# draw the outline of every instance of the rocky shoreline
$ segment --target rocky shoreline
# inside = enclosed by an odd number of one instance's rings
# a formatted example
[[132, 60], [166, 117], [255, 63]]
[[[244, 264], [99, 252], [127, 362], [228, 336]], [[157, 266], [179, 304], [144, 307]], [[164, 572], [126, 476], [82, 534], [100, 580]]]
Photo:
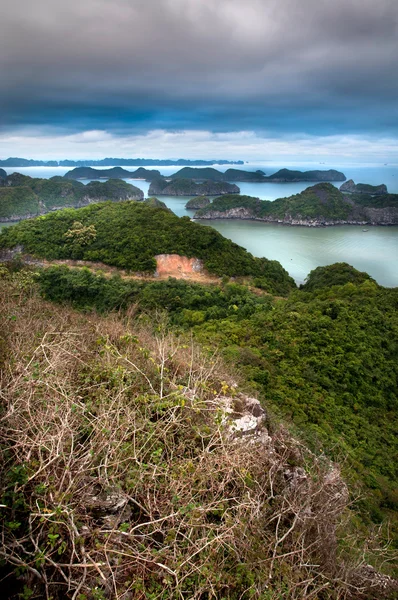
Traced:
[[344, 225], [368, 226], [398, 226], [398, 209], [369, 209], [369, 217], [364, 219], [345, 219], [329, 220], [321, 217], [312, 219], [293, 217], [287, 215], [283, 218], [279, 218], [271, 216], [263, 217], [256, 217], [244, 208], [242, 209], [231, 209], [230, 211], [222, 212], [213, 211], [209, 212], [205, 215], [194, 215], [194, 220], [218, 220], [222, 219], [229, 220], [249, 220], [284, 225], [312, 227], [320, 227]]

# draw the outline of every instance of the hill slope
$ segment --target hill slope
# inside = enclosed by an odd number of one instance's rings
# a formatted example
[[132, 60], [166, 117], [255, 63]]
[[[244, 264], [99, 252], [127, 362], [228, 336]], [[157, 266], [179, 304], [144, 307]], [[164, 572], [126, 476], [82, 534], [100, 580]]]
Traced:
[[112, 598], [175, 600], [183, 598], [215, 598], [229, 600], [318, 598], [322, 600], [340, 600], [351, 597], [381, 600], [394, 594], [394, 583], [364, 563], [375, 558], [365, 545], [352, 549], [355, 538], [347, 524], [347, 489], [336, 465], [313, 454], [274, 421], [256, 399], [242, 392], [217, 356], [204, 351], [187, 336], [176, 336], [152, 312], [150, 321], [131, 312], [129, 317], [88, 315], [42, 300], [29, 272], [4, 273], [0, 279], [0, 364], [4, 385], [1, 396], [0, 527], [2, 540], [0, 572], [3, 598], [103, 599]]
[[0, 189], [0, 222], [14, 221], [42, 214], [65, 207], [78, 207], [106, 200], [118, 201], [123, 200], [143, 200], [144, 196], [142, 190], [121, 180], [113, 179], [101, 183], [94, 181], [86, 185], [76, 181], [70, 181], [58, 176], [48, 179], [33, 178], [15, 173], [3, 180], [4, 184]]
[[227, 195], [221, 198], [217, 198], [210, 204], [196, 213], [195, 218], [206, 219], [232, 218], [239, 219], [251, 219], [289, 224], [294, 224], [312, 226], [342, 224], [398, 224], [398, 195], [388, 194], [373, 196], [365, 194], [344, 194], [330, 183], [321, 183], [306, 189], [301, 193], [285, 198], [281, 198], [274, 201], [264, 201], [248, 196]]
[[1, 232], [0, 239], [0, 248], [11, 248], [22, 245], [25, 252], [49, 259], [71, 258], [97, 261], [135, 271], [154, 272], [156, 268], [155, 256], [159, 254], [175, 254], [202, 259], [205, 267], [211, 274], [235, 276], [251, 276], [264, 279], [263, 285], [270, 291], [285, 293], [296, 286], [292, 279], [277, 261], [255, 258], [243, 248], [225, 238], [213, 229], [191, 222], [188, 217], [180, 218], [168, 211], [133, 202], [122, 202], [115, 204], [107, 202], [79, 209], [69, 209], [53, 213], [40, 218], [22, 222]]

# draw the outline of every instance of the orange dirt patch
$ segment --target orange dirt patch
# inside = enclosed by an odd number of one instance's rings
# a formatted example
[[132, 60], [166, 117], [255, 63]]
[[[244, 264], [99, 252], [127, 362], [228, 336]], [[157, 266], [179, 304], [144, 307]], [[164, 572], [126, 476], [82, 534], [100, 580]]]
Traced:
[[117, 272], [125, 279], [145, 280], [149, 281], [164, 280], [170, 277], [206, 284], [217, 284], [221, 281], [219, 277], [208, 274], [204, 268], [203, 263], [200, 259], [192, 258], [172, 254], [170, 255], [159, 255], [155, 257], [157, 264], [156, 272], [152, 275], [146, 275], [138, 273], [127, 273], [126, 271], [98, 262], [94, 262], [79, 260], [70, 260], [66, 259], [49, 261], [45, 260], [40, 260], [41, 266], [48, 267], [54, 265], [65, 265], [72, 268], [81, 268], [86, 267], [95, 272], [100, 272], [107, 276]]
[[156, 276], [161, 277], [172, 277], [185, 278], [189, 279], [193, 276], [196, 278], [204, 275], [203, 261], [196, 258], [189, 258], [175, 254], [163, 254], [155, 256], [157, 264]]

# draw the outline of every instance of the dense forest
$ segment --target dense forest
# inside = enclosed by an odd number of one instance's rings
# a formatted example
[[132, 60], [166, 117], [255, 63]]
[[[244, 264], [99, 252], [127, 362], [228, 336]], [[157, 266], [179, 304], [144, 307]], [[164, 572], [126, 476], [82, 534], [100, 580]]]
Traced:
[[64, 209], [36, 219], [24, 221], [4, 230], [0, 236], [0, 248], [10, 248], [22, 245], [25, 252], [47, 259], [77, 259], [96, 261], [132, 271], [152, 273], [156, 270], [155, 256], [159, 254], [176, 254], [202, 259], [209, 273], [221, 276], [251, 276], [257, 278], [264, 289], [276, 293], [286, 293], [295, 286], [294, 282], [279, 262], [254, 257], [244, 249], [225, 238], [212, 228], [199, 225], [190, 221], [189, 217], [179, 218], [170, 211], [136, 202], [106, 202], [77, 209]]
[[95, 202], [110, 200], [118, 201], [128, 199], [143, 200], [144, 196], [142, 190], [121, 180], [111, 179], [105, 182], [92, 181], [86, 185], [77, 181], [64, 179], [63, 177], [56, 176], [49, 179], [33, 178], [19, 173], [15, 173], [0, 179], [0, 221], [16, 220], [46, 213], [50, 211], [66, 207], [83, 206]]

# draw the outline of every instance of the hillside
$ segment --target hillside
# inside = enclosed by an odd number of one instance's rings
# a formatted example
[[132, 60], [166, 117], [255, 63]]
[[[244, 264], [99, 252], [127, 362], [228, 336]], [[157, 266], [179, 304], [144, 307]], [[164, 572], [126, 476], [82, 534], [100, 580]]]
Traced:
[[379, 195], [384, 195], [388, 193], [387, 187], [384, 183], [376, 186], [368, 184], [358, 183], [357, 185], [351, 178], [339, 187], [340, 191], [360, 194]]
[[0, 187], [0, 222], [14, 221], [40, 215], [66, 207], [78, 207], [106, 200], [118, 201], [127, 199], [134, 200], [143, 200], [144, 195], [142, 191], [136, 187], [121, 180], [109, 180], [101, 183], [94, 181], [86, 185], [76, 181], [69, 181], [61, 177], [54, 177], [50, 179], [41, 179], [33, 178], [16, 173], [6, 178], [4, 186]]
[[159, 254], [174, 254], [201, 259], [208, 272], [221, 276], [252, 276], [260, 279], [265, 289], [282, 294], [295, 287], [293, 280], [277, 261], [255, 258], [243, 248], [225, 238], [212, 228], [199, 225], [190, 221], [188, 217], [179, 218], [169, 211], [134, 202], [110, 203], [106, 202], [82, 208], [58, 211], [40, 218], [22, 222], [0, 232], [0, 249], [22, 246], [24, 252], [47, 259], [81, 259], [91, 261], [98, 261], [133, 271], [154, 272], [156, 268], [155, 256]]
[[316, 226], [342, 224], [376, 224], [389, 225], [398, 224], [398, 195], [388, 194], [377, 196], [372, 196], [365, 194], [344, 194], [330, 183], [323, 183], [310, 187], [298, 194], [285, 198], [281, 198], [274, 201], [264, 201], [248, 196], [227, 195], [221, 198], [216, 198], [212, 203], [195, 213], [195, 218], [206, 219], [250, 219], [296, 225]]
[[286, 169], [282, 169], [266, 178], [270, 181], [277, 182], [312, 182], [343, 181], [347, 178], [343, 173], [332, 169], [328, 170], [320, 170], [302, 171]]
[[280, 183], [291, 182], [311, 182], [344, 181], [346, 178], [344, 173], [334, 170], [321, 170], [305, 171], [305, 172], [287, 169], [282, 169], [275, 173], [269, 176], [265, 176], [264, 172], [260, 170], [254, 171], [255, 172], [229, 168], [224, 173], [213, 168], [199, 168], [185, 167], [170, 176], [173, 179], [209, 180], [213, 181], [246, 182], [261, 183], [268, 182]]
[[67, 179], [102, 179], [106, 178], [117, 179], [143, 179], [149, 181], [162, 176], [158, 170], [145, 169], [144, 167], [140, 167], [134, 171], [129, 171], [120, 167], [114, 167], [110, 169], [97, 169], [89, 167], [79, 167], [67, 172], [64, 176]]
[[237, 169], [227, 169], [224, 173], [213, 168], [199, 168], [185, 167], [170, 176], [173, 179], [189, 179], [201, 181], [214, 181], [237, 182], [263, 182], [267, 180], [263, 172], [259, 170], [253, 172]]
[[[355, 533], [357, 518], [350, 509], [348, 491], [338, 467], [322, 455], [316, 456], [274, 418], [265, 395], [260, 394], [261, 403], [245, 391], [243, 377], [228, 368], [218, 354], [194, 343], [189, 332], [176, 334], [168, 322], [154, 313], [146, 314], [145, 299], [125, 316], [113, 313], [107, 316], [78, 311], [43, 300], [32, 272], [14, 270], [3, 269], [0, 281], [0, 365], [3, 375], [0, 477], [2, 553], [0, 572], [4, 597], [63, 598], [118, 598], [171, 600], [206, 597], [210, 589], [214, 598], [233, 600], [255, 598], [302, 600], [309, 597], [326, 600], [394, 598], [396, 583], [378, 571], [382, 563], [384, 570], [394, 555], [378, 548], [374, 534], [371, 547], [366, 546], [365, 535]], [[206, 299], [206, 289], [173, 283], [151, 284], [144, 294], [153, 307], [169, 299], [223, 305], [240, 331], [246, 322], [233, 317], [232, 303], [251, 295], [234, 284], [215, 291]], [[75, 272], [69, 280], [78, 297], [95, 300], [107, 284], [115, 290], [124, 282], [99, 277], [97, 284], [88, 272]], [[253, 295], [259, 317], [273, 314]], [[55, 293], [69, 290], [48, 285], [46, 291]]]
[[193, 180], [189, 179], [178, 179], [171, 181], [164, 178], [152, 180], [148, 193], [149, 195], [188, 196], [215, 196], [223, 194], [240, 194], [240, 189], [236, 185], [221, 181], [205, 181], [202, 183], [197, 183]]

